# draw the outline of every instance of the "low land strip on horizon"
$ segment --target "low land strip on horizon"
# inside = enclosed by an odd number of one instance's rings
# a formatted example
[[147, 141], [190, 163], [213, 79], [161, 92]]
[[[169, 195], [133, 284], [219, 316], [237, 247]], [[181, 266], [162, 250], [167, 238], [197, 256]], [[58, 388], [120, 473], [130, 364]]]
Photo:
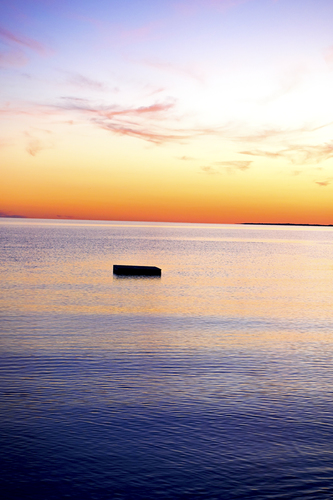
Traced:
[[333, 224], [319, 224], [299, 223], [277, 223], [259, 222], [245, 222], [240, 224], [247, 225], [273, 225], [284, 226], [297, 226], [316, 227], [333, 227]]

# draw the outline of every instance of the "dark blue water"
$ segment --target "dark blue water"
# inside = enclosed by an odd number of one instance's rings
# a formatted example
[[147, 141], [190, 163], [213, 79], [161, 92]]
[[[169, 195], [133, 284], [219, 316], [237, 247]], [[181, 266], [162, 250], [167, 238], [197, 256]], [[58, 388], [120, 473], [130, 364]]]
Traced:
[[[141, 228], [140, 248], [132, 243], [133, 228], [85, 226], [30, 225], [26, 221], [20, 225], [5, 223], [2, 232], [1, 369], [1, 498], [6, 499], [307, 499], [331, 499], [333, 495], [333, 372], [332, 315], [330, 311], [332, 232], [314, 232], [274, 233], [254, 233], [241, 227], [218, 226], [212, 248], [211, 227], [192, 228], [195, 240], [184, 227], [155, 229], [164, 243], [151, 244], [154, 227]], [[162, 266], [162, 280], [112, 279], [112, 263], [149, 263]], [[117, 240], [127, 257], [121, 262], [117, 249]], [[225, 263], [214, 273], [212, 263], [220, 259]], [[250, 275], [248, 261], [256, 262]], [[82, 242], [77, 247], [73, 242], [73, 235]], [[159, 245], [165, 249], [157, 261]], [[228, 244], [234, 231], [233, 250]]]

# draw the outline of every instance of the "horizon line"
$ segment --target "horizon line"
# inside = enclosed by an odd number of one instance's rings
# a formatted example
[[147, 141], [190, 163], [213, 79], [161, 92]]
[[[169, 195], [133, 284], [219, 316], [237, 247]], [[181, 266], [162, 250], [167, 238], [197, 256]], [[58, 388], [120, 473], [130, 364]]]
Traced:
[[0, 219], [4, 218], [5, 219], [11, 218], [14, 219], [29, 219], [61, 221], [83, 221], [116, 222], [139, 222], [154, 223], [193, 224], [228, 225], [255, 225], [284, 226], [319, 227], [333, 227], [333, 224], [307, 223], [278, 222], [210, 222], [176, 221], [165, 221], [143, 220], [126, 220], [104, 219], [77, 219], [73, 217], [59, 217], [55, 218], [35, 217], [31, 217], [20, 215], [0, 214]]

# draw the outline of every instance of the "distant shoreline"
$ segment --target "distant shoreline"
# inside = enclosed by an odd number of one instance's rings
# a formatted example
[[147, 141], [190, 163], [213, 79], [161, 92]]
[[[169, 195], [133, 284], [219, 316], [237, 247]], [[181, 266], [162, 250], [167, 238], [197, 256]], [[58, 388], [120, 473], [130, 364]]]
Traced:
[[333, 227], [333, 224], [290, 223], [285, 222], [283, 223], [257, 222], [231, 222], [227, 223], [219, 222], [209, 222], [169, 221], [161, 221], [133, 220], [126, 220], [98, 219], [76, 219], [73, 217], [58, 217], [53, 219], [51, 218], [28, 217], [23, 215], [18, 215], [14, 214], [12, 215], [0, 212], [0, 218], [27, 219], [35, 219], [55, 221], [74, 221], [107, 222], [124, 222], [159, 223], [159, 222], [168, 224], [172, 223], [181, 224], [192, 224], [225, 225], [253, 225], [276, 226], [289, 226], [312, 227]]
[[263, 225], [282, 226], [296, 226], [315, 227], [333, 227], [333, 224], [316, 224], [296, 223], [261, 223], [247, 222], [243, 222], [242, 225]]

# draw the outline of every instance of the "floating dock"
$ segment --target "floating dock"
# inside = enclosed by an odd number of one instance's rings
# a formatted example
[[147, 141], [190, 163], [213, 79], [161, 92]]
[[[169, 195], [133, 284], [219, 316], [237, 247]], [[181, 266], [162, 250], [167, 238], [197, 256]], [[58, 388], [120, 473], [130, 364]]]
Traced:
[[113, 274], [120, 276], [161, 276], [161, 269], [157, 267], [153, 266], [143, 266], [123, 265], [113, 265]]

